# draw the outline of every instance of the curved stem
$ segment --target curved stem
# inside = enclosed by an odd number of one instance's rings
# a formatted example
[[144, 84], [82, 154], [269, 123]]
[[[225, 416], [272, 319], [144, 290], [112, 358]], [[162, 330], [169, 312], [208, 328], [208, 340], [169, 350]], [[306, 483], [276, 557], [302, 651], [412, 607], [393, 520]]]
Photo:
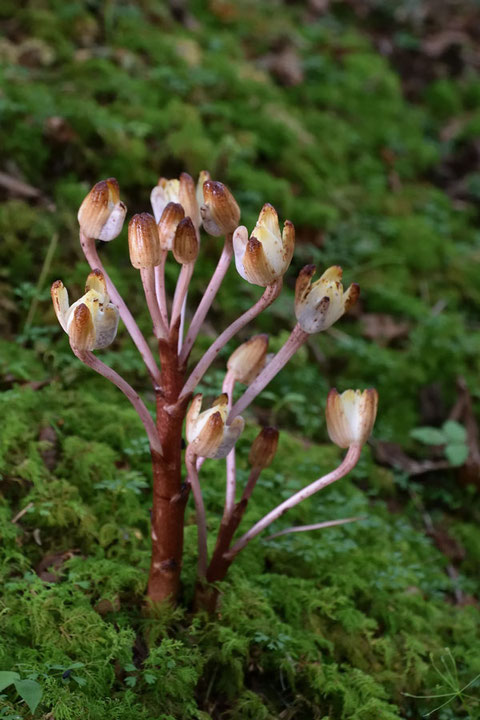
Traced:
[[225, 239], [224, 247], [215, 270], [193, 317], [180, 356], [180, 362], [184, 363], [188, 357], [201, 327], [223, 280], [230, 264], [233, 255], [232, 234], [228, 234]]
[[172, 328], [180, 318], [186, 297], [190, 281], [192, 277], [194, 266], [194, 262], [186, 264], [182, 264], [178, 278], [174, 296], [171, 316], [170, 327]]
[[356, 465], [359, 459], [362, 447], [359, 445], [351, 445], [348, 450], [342, 462], [336, 469], [299, 491], [279, 505], [271, 511], [260, 520], [236, 542], [230, 550], [224, 557], [230, 560], [239, 552], [255, 537], [273, 522], [283, 515], [288, 510], [330, 484], [344, 476]]
[[195, 502], [198, 537], [198, 574], [202, 579], [206, 578], [208, 560], [207, 545], [207, 533], [205, 509], [196, 466], [196, 456], [189, 446], [187, 448], [185, 460], [188, 476]]
[[[236, 487], [236, 451], [234, 446], [226, 458], [226, 491], [225, 504], [223, 516], [224, 522], [231, 515], [235, 503]], [[226, 374], [222, 386], [222, 392], [227, 394], [228, 398], [228, 409], [230, 410], [232, 404], [234, 387], [236, 382], [234, 373], [229, 370]]]
[[183, 302], [180, 317], [180, 323], [178, 335], [177, 354], [180, 355], [182, 349], [183, 343], [184, 330], [187, 298], [188, 294], [188, 290], [187, 289]]
[[248, 501], [249, 500], [261, 473], [263, 468], [258, 466], [251, 468], [251, 470], [240, 501]]
[[155, 289], [155, 276], [153, 267], [140, 268], [140, 274], [147, 304], [153, 325], [153, 332], [156, 338], [161, 338], [165, 339], [168, 335], [168, 329], [164, 324], [158, 304]]
[[165, 283], [165, 267], [168, 251], [162, 249], [161, 254], [160, 264], [155, 267], [155, 281], [157, 301], [162, 319], [165, 327], [169, 326], [167, 301]]
[[359, 517], [348, 518], [340, 519], [307, 525], [289, 527], [266, 537], [265, 540], [269, 540], [295, 532], [302, 532], [332, 527], [354, 522], [360, 519]]
[[161, 385], [161, 374], [148, 343], [139, 328], [123, 299], [105, 270], [97, 251], [94, 239], [86, 236], [80, 231], [80, 243], [86, 259], [89, 265], [92, 270], [99, 269], [103, 273], [107, 286], [107, 291], [113, 303], [118, 307], [120, 316], [130, 336], [140, 353], [151, 377], [156, 390], [160, 389]]
[[282, 278], [266, 288], [260, 299], [248, 310], [244, 313], [227, 328], [221, 334], [210, 347], [201, 359], [191, 374], [184, 386], [181, 393], [180, 398], [183, 398], [193, 391], [204, 375], [217, 355], [227, 342], [241, 329], [257, 316], [277, 298], [282, 288]]
[[153, 420], [147, 408], [135, 390], [115, 371], [104, 363], [90, 351], [81, 351], [72, 346], [72, 350], [77, 357], [85, 364], [104, 377], [109, 380], [121, 390], [131, 403], [142, 421], [148, 437], [151, 449], [162, 456], [162, 448], [158, 434]]
[[243, 411], [266, 386], [273, 378], [286, 364], [300, 347], [305, 343], [310, 335], [301, 329], [298, 323], [292, 331], [287, 341], [251, 384], [233, 407], [226, 422], [231, 423], [233, 419]]

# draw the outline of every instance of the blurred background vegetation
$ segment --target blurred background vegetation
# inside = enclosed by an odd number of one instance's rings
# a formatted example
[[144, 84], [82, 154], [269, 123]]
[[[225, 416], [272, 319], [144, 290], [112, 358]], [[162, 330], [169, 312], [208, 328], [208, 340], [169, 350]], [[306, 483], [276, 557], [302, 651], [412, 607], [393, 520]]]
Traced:
[[[0, 666], [42, 685], [43, 697], [36, 716], [48, 718], [268, 718], [388, 720], [419, 717], [444, 702], [406, 696], [452, 693], [447, 706], [432, 716], [444, 720], [479, 717], [480, 649], [478, 599], [480, 453], [477, 424], [480, 396], [479, 270], [480, 128], [480, 6], [475, 0], [336, 0], [89, 1], [5, 0], [0, 5], [0, 379], [2, 414], [0, 477], [3, 547]], [[373, 441], [354, 476], [293, 513], [287, 524], [359, 514], [367, 518], [352, 526], [258, 544], [258, 555], [245, 554], [226, 586], [221, 623], [192, 620], [182, 611], [149, 620], [138, 615], [148, 564], [149, 466], [142, 429], [118, 392], [77, 363], [55, 319], [49, 297], [49, 284], [59, 276], [77, 298], [88, 270], [78, 243], [77, 208], [93, 183], [116, 176], [130, 214], [149, 209], [149, 195], [159, 176], [174, 177], [185, 169], [195, 177], [202, 168], [230, 186], [242, 208], [242, 221], [251, 229], [264, 201], [296, 225], [297, 247], [283, 295], [240, 339], [260, 330], [271, 334], [271, 349], [281, 346], [294, 322], [292, 291], [298, 270], [306, 263], [343, 265], [345, 283], [359, 282], [362, 292], [359, 306], [330, 330], [314, 337], [265, 391], [249, 414], [248, 439], [258, 423], [275, 423], [283, 430], [276, 464], [263, 481], [246, 521], [255, 521], [277, 500], [329, 468], [339, 455], [327, 444], [323, 412], [328, 388], [377, 386], [381, 403]], [[105, 264], [146, 333], [151, 331], [137, 275], [129, 265], [125, 229], [118, 239], [100, 248]], [[258, 296], [232, 269], [215, 303], [192, 359], [198, 358], [213, 336]], [[147, 377], [125, 331], [102, 357], [149, 398]], [[219, 240], [204, 235], [189, 298], [191, 309], [201, 296], [220, 251]], [[210, 528], [219, 523], [223, 469], [209, 462], [205, 475]], [[191, 507], [188, 519], [184, 606], [188, 607], [193, 581], [196, 530]], [[29, 709], [8, 687], [0, 702], [0, 717], [29, 717]], [[231, 343], [202, 383], [211, 396], [218, 392]], [[167, 273], [172, 289], [177, 271], [171, 261]], [[470, 699], [457, 692], [471, 681]], [[248, 441], [241, 440], [240, 457], [248, 455]]]

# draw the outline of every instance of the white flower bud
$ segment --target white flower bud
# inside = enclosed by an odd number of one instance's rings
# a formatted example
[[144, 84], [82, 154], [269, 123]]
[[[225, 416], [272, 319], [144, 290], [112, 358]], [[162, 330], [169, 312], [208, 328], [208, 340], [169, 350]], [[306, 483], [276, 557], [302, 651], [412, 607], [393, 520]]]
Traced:
[[330, 439], [341, 448], [347, 448], [353, 445], [364, 445], [371, 433], [376, 417], [378, 401], [378, 394], [376, 390], [371, 388], [363, 391], [350, 389], [340, 394], [334, 389], [330, 390], [327, 400], [326, 413], [327, 428]]

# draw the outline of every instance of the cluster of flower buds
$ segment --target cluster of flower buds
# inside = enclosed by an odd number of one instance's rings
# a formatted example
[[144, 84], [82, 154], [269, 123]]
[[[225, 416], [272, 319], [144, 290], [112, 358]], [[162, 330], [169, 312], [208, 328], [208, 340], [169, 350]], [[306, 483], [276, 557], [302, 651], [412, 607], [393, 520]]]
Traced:
[[84, 199], [78, 212], [78, 220], [81, 230], [87, 237], [106, 241], [110, 241], [117, 237], [122, 229], [127, 210], [125, 204], [121, 202], [118, 183], [116, 179], [110, 178], [96, 184]]
[[84, 295], [70, 306], [68, 292], [60, 280], [55, 281], [51, 288], [51, 292], [54, 308], [61, 327], [69, 336], [71, 345], [79, 351], [88, 351], [104, 348], [111, 344], [115, 338], [117, 332], [119, 317], [118, 309], [110, 301], [107, 291], [104, 276], [99, 270], [94, 270], [87, 278]]
[[349, 389], [340, 394], [334, 389], [330, 390], [327, 400], [326, 415], [328, 433], [331, 440], [341, 448], [347, 448], [353, 445], [363, 446], [371, 434], [376, 417], [378, 402], [378, 392], [371, 388], [363, 391]]
[[189, 445], [197, 456], [210, 458], [223, 458], [227, 456], [234, 446], [244, 427], [244, 419], [238, 416], [230, 425], [226, 424], [228, 413], [228, 396], [224, 393], [217, 398], [209, 409], [201, 412], [202, 400], [202, 394], [196, 395], [193, 399], [186, 417], [186, 434]]
[[295, 232], [293, 224], [287, 219], [284, 224], [283, 232], [280, 232], [278, 217], [276, 210], [269, 204], [264, 204], [252, 234], [248, 238], [248, 229], [244, 226], [238, 227], [234, 233], [233, 240], [236, 268], [242, 278], [253, 284], [266, 287], [282, 277], [286, 272], [292, 259], [295, 245]]
[[342, 268], [338, 266], [329, 267], [316, 282], [312, 283], [312, 278], [316, 270], [315, 265], [307, 265], [300, 272], [296, 282], [295, 293], [295, 312], [299, 324], [304, 331], [311, 334], [325, 330], [333, 324], [356, 303], [360, 292], [359, 287], [356, 283], [350, 285], [345, 293], [342, 284]]

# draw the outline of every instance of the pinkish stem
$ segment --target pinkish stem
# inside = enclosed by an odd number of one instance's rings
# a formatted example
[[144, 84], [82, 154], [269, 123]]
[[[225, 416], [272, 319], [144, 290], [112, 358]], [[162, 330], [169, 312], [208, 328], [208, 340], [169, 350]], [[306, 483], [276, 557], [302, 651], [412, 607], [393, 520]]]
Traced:
[[187, 448], [185, 460], [188, 476], [188, 480], [191, 486], [195, 504], [198, 536], [198, 574], [202, 579], [206, 579], [206, 574], [208, 562], [207, 539], [207, 533], [205, 509], [196, 466], [196, 456], [189, 446]]
[[[235, 445], [226, 458], [226, 494], [224, 511], [223, 516], [223, 521], [227, 521], [231, 514], [235, 505], [236, 485], [236, 464]], [[234, 375], [231, 371], [227, 371], [222, 386], [222, 392], [227, 394], [228, 398], [228, 410], [232, 407], [233, 393], [236, 380]]]
[[155, 281], [157, 301], [161, 316], [165, 327], [169, 327], [167, 300], [165, 282], [165, 267], [168, 251], [162, 249], [161, 254], [160, 264], [155, 267]]
[[361, 518], [356, 517], [351, 518], [347, 518], [329, 521], [308, 525], [290, 527], [268, 536], [264, 540], [269, 540], [288, 534], [296, 532], [302, 532], [326, 528], [332, 527], [354, 522]]
[[231, 423], [234, 418], [242, 413], [245, 409], [254, 399], [268, 384], [273, 378], [287, 363], [299, 348], [305, 343], [309, 336], [301, 327], [297, 324], [292, 331], [287, 341], [251, 384], [233, 407], [226, 422]]
[[160, 389], [161, 385], [161, 374], [148, 344], [123, 299], [105, 270], [97, 252], [94, 238], [89, 238], [80, 231], [80, 243], [87, 261], [92, 270], [99, 269], [104, 276], [107, 286], [107, 291], [113, 303], [118, 307], [120, 316], [131, 338], [141, 355], [154, 384], [155, 390]]
[[74, 353], [82, 362], [117, 386], [121, 390], [131, 403], [142, 421], [148, 437], [151, 449], [162, 456], [162, 448], [158, 434], [153, 420], [147, 408], [135, 390], [115, 371], [104, 363], [90, 351], [81, 351], [71, 346]]
[[186, 264], [182, 264], [182, 266], [178, 278], [174, 296], [171, 317], [170, 328], [173, 328], [181, 316], [182, 310], [192, 276], [194, 267], [194, 262]]
[[220, 351], [229, 340], [241, 329], [256, 317], [278, 297], [282, 287], [282, 279], [280, 278], [271, 285], [267, 287], [259, 300], [255, 304], [228, 327], [221, 334], [210, 347], [201, 359], [186, 382], [180, 395], [180, 399], [184, 398], [193, 391], [204, 375]]
[[344, 476], [354, 468], [359, 459], [362, 447], [359, 445], [351, 445], [348, 450], [346, 455], [340, 466], [328, 474], [318, 479], [292, 496], [272, 510], [259, 521], [246, 533], [238, 540], [224, 557], [230, 560], [239, 552], [255, 537], [273, 522], [283, 515], [287, 511], [296, 505], [330, 484]]
[[194, 343], [207, 314], [229, 267], [233, 255], [232, 234], [228, 234], [225, 239], [225, 243], [216, 268], [204, 293], [191, 322], [182, 350], [180, 357], [180, 362], [183, 363], [187, 360]]
[[164, 325], [158, 304], [155, 289], [155, 276], [153, 267], [148, 267], [146, 268], [141, 268], [140, 271], [141, 278], [144, 289], [146, 301], [153, 324], [153, 332], [156, 338], [166, 339], [168, 336], [168, 330]]
[[180, 318], [180, 324], [179, 329], [177, 350], [177, 354], [180, 355], [182, 349], [184, 332], [185, 323], [186, 305], [187, 302], [188, 290], [184, 298], [181, 311]]

